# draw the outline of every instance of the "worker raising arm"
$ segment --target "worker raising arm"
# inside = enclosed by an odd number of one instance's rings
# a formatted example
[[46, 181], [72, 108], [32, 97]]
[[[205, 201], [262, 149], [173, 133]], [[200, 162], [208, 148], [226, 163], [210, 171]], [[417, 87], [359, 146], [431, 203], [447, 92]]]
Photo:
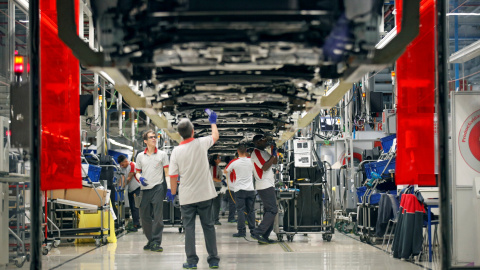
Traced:
[[171, 154], [170, 167], [171, 194], [174, 196], [177, 191], [177, 179], [179, 175], [181, 179], [181, 189], [179, 195], [183, 225], [185, 229], [185, 250], [187, 257], [187, 261], [182, 267], [186, 269], [196, 269], [199, 258], [196, 253], [195, 244], [195, 218], [197, 214], [199, 215], [204, 234], [208, 255], [207, 261], [208, 261], [210, 268], [218, 268], [218, 264], [220, 260], [217, 252], [216, 237], [214, 223], [212, 216], [212, 211], [213, 199], [217, 196], [209, 169], [209, 165], [207, 156], [209, 148], [219, 139], [219, 135], [216, 123], [217, 119], [216, 113], [208, 109], [206, 109], [212, 129], [212, 136], [208, 136], [194, 139], [194, 129], [192, 124], [189, 119], [182, 119], [177, 125], [179, 133], [183, 139], [179, 146], [175, 147]]

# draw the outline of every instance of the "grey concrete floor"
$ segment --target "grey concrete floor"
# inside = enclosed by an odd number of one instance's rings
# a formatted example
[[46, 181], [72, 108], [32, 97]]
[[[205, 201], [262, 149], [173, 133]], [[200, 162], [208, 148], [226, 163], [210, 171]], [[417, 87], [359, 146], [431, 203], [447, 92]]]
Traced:
[[[431, 265], [422, 266], [393, 258], [377, 246], [372, 246], [361, 242], [355, 236], [336, 233], [331, 242], [324, 242], [320, 234], [310, 234], [306, 236], [302, 234], [296, 235], [292, 242], [287, 242], [268, 245], [260, 245], [249, 237], [250, 242], [242, 238], [234, 238], [230, 235], [236, 232], [236, 224], [229, 224], [222, 218], [223, 225], [216, 226], [218, 250], [221, 258], [220, 268], [232, 270], [253, 269], [393, 269], [432, 269]], [[48, 255], [43, 257], [43, 269], [77, 269], [81, 270], [106, 269], [182, 269], [182, 264], [187, 260], [184, 252], [184, 234], [178, 232], [178, 228], [166, 227], [163, 237], [163, 244], [164, 252], [160, 253], [144, 251], [143, 247], [147, 241], [141, 231], [120, 235], [118, 241], [98, 248], [93, 244], [79, 244], [63, 243], [57, 248], [53, 248]], [[197, 218], [196, 235], [197, 252], [200, 258], [198, 269], [208, 269], [207, 256], [203, 235], [198, 219]], [[12, 264], [7, 269], [17, 269]], [[23, 268], [29, 268], [27, 262]], [[276, 238], [272, 232], [271, 238]]]

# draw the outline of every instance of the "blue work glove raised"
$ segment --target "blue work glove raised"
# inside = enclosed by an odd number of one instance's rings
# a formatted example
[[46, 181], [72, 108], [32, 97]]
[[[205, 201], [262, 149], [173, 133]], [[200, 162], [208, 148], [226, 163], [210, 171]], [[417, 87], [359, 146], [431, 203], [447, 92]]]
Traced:
[[143, 177], [140, 177], [139, 179], [140, 183], [144, 186], [148, 186], [148, 183], [145, 182], [148, 180]]
[[227, 184], [225, 180], [222, 180], [221, 182], [226, 188], [227, 186]]
[[176, 195], [172, 195], [171, 191], [172, 190], [168, 189], [167, 190], [166, 196], [167, 202], [173, 202], [175, 199]]
[[205, 111], [208, 115], [209, 116], [208, 121], [209, 119], [210, 124], [216, 124], [217, 120], [217, 115], [214, 111], [209, 109], [205, 109]]
[[277, 156], [277, 150], [276, 146], [274, 146], [271, 152], [272, 157], [273, 156]]

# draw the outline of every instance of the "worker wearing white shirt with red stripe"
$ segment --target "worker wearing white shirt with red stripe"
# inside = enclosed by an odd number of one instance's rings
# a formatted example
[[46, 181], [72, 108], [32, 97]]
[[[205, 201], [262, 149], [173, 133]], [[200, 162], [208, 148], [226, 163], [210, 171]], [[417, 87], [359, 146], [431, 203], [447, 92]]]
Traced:
[[171, 195], [175, 196], [177, 189], [177, 178], [181, 177], [180, 184], [179, 201], [181, 208], [183, 225], [185, 229], [185, 250], [187, 257], [187, 262], [183, 264], [183, 269], [196, 269], [199, 258], [196, 253], [195, 240], [195, 223], [196, 215], [198, 214], [204, 234], [206, 247], [208, 254], [207, 260], [210, 268], [218, 268], [220, 259], [217, 252], [216, 235], [212, 213], [213, 199], [217, 197], [213, 181], [209, 170], [208, 157], [208, 149], [219, 139], [219, 135], [216, 123], [217, 117], [216, 113], [208, 109], [206, 111], [209, 116], [209, 120], [212, 130], [212, 136], [208, 136], [194, 139], [194, 131], [193, 124], [187, 119], [183, 119], [177, 124], [178, 131], [183, 139], [179, 146], [175, 147], [171, 154], [170, 167]]
[[141, 190], [140, 216], [144, 233], [148, 240], [148, 244], [144, 246], [144, 250], [149, 250], [159, 252], [163, 251], [161, 244], [164, 225], [163, 220], [163, 201], [166, 195], [166, 183], [164, 183], [163, 170], [168, 177], [168, 171], [169, 163], [167, 154], [163, 151], [156, 149], [156, 135], [153, 130], [149, 130], [143, 134], [144, 143], [147, 145], [146, 149], [137, 156], [136, 165], [137, 172], [142, 174], [137, 173], [137, 177], [142, 185]]
[[274, 187], [274, 174], [272, 168], [273, 164], [277, 163], [276, 148], [272, 149], [272, 154], [269, 154], [265, 149], [267, 145], [267, 138], [262, 135], [255, 135], [253, 141], [255, 148], [251, 154], [251, 161], [254, 167], [255, 186], [264, 206], [264, 215], [262, 221], [256, 229], [255, 229], [253, 234], [257, 237], [259, 243], [264, 244], [275, 243], [275, 241], [268, 238], [273, 229], [274, 221], [276, 215], [278, 211], [276, 200], [276, 195]]
[[254, 168], [251, 161], [246, 155], [246, 144], [239, 144], [237, 148], [238, 158], [231, 161], [226, 168], [227, 173], [235, 172], [236, 177], [235, 190], [235, 195], [237, 215], [238, 216], [237, 227], [238, 232], [232, 235], [235, 237], [246, 237], [245, 214], [246, 213], [248, 224], [252, 238], [257, 239], [256, 235], [254, 234], [255, 226], [255, 216], [254, 212], [255, 194], [252, 175]]

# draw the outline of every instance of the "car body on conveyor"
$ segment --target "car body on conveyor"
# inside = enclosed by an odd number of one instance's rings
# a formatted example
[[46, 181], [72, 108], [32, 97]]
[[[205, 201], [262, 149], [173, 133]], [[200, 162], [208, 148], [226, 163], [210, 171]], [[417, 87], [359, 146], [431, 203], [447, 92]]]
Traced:
[[[402, 30], [393, 41], [382, 49], [375, 49], [380, 37], [379, 30], [383, 0], [344, 0], [340, 1], [320, 0], [208, 0], [145, 0], [141, 1], [121, 0], [89, 0], [101, 52], [94, 52], [74, 34], [71, 19], [65, 17], [73, 11], [72, 1], [57, 0], [59, 27], [59, 35], [79, 58], [84, 66], [96, 71], [104, 71], [116, 81], [116, 88], [130, 105], [145, 111], [157, 126], [166, 130], [173, 139], [180, 140], [175, 133], [175, 124], [183, 117], [189, 117], [195, 125], [196, 135], [202, 136], [208, 132], [209, 125], [204, 112], [205, 108], [214, 109], [219, 115], [218, 125], [222, 138], [211, 151], [220, 153], [233, 152], [236, 142], [250, 139], [256, 134], [270, 134], [281, 144], [293, 135], [294, 130], [309, 123], [321, 109], [334, 106], [355, 81], [368, 71], [388, 65], [398, 57], [404, 48], [418, 33], [418, 1], [404, 1], [404, 8], [413, 12], [402, 19]], [[326, 79], [339, 79], [337, 93], [327, 92]], [[309, 112], [303, 119], [299, 116], [303, 112]]]

